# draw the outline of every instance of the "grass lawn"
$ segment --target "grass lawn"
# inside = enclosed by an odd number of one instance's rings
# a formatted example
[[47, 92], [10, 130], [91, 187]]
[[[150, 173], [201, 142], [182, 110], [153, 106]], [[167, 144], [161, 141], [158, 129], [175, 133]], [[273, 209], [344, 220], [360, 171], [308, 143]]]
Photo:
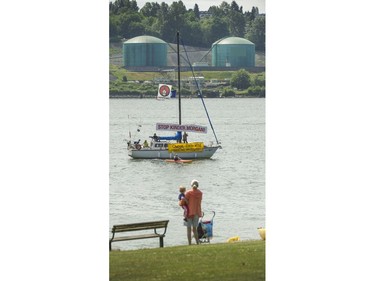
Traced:
[[238, 281], [256, 281], [265, 280], [265, 241], [261, 240], [231, 243], [209, 244], [148, 249], [125, 251], [113, 251], [109, 253], [110, 269], [110, 281], [134, 280], [145, 281], [154, 280], [167, 281], [186, 280], [225, 281], [229, 280]]

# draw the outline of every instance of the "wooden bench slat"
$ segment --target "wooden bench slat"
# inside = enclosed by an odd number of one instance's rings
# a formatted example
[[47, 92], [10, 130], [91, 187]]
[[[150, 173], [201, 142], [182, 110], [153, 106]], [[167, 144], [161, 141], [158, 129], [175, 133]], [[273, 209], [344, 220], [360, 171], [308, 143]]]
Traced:
[[156, 224], [161, 223], [165, 224], [165, 223], [169, 221], [167, 220], [162, 220], [160, 221], [153, 221], [145, 222], [137, 223], [123, 224], [120, 225], [132, 225], [134, 224], [135, 225], [150, 224]]
[[118, 232], [133, 231], [150, 229], [159, 228], [166, 228], [168, 223], [168, 221], [159, 221], [161, 222], [156, 222], [138, 223], [130, 224], [118, 225], [114, 225], [112, 229], [112, 232]]
[[112, 242], [119, 241], [135, 240], [138, 239], [153, 238], [157, 238], [165, 235], [151, 234], [144, 234], [142, 235], [127, 236], [119, 237], [115, 237], [112, 241]]
[[152, 221], [148, 222], [134, 223], [128, 224], [115, 225], [113, 226], [118, 226], [129, 225], [127, 226], [136, 225], [150, 225], [163, 224], [163, 225], [167, 223], [169, 221], [167, 220], [163, 220], [161, 221]]
[[149, 227], [151, 226], [134, 226], [130, 227], [117, 227], [112, 230], [114, 232], [121, 232], [132, 231], [136, 231], [152, 229], [158, 229], [167, 227], [165, 226], [160, 226], [162, 227], [155, 226]]

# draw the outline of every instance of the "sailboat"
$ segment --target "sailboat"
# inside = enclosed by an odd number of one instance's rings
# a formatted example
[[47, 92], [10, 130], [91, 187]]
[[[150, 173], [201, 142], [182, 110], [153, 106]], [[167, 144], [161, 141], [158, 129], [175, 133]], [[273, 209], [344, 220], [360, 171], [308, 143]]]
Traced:
[[[155, 132], [154, 136], [150, 136], [151, 140], [150, 145], [141, 145], [140, 141], [134, 142], [128, 141], [128, 155], [135, 159], [173, 159], [176, 154], [182, 159], [210, 159], [221, 146], [218, 141], [204, 103], [202, 94], [198, 86], [199, 93], [209, 121], [212, 130], [215, 136], [217, 145], [215, 145], [211, 141], [209, 145], [202, 142], [190, 142], [188, 143], [182, 142], [182, 132], [207, 133], [208, 130], [206, 126], [202, 126], [193, 124], [182, 124], [181, 119], [180, 71], [180, 59], [179, 44], [180, 46], [179, 32], [177, 32], [177, 54], [178, 76], [178, 94], [179, 116], [179, 124], [161, 123], [156, 123], [156, 130], [171, 131], [176, 132], [174, 136], [157, 136]], [[166, 96], [170, 90], [163, 86], [162, 95]], [[159, 93], [161, 88], [159, 84]]]

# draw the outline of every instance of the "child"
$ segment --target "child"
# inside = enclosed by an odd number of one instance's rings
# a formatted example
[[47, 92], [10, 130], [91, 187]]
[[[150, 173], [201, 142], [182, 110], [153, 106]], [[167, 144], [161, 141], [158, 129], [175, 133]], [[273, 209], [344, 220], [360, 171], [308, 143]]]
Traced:
[[179, 203], [179, 204], [184, 210], [184, 221], [187, 221], [188, 211], [188, 203], [186, 198], [185, 197], [186, 188], [182, 186], [181, 185], [179, 189], [180, 193], [178, 197]]

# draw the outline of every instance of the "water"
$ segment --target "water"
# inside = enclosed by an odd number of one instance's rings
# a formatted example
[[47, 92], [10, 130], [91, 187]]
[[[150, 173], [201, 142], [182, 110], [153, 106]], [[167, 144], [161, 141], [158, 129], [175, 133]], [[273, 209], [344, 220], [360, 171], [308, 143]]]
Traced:
[[[164, 243], [165, 247], [187, 244], [186, 229], [182, 224], [183, 210], [178, 204], [178, 186], [183, 185], [189, 188], [192, 179], [198, 179], [203, 194], [202, 209], [205, 213], [204, 219], [211, 219], [214, 210], [216, 214], [213, 226], [213, 238], [211, 243], [225, 242], [229, 237], [240, 236], [241, 240], [260, 239], [256, 228], [265, 226], [265, 99], [206, 99], [205, 103], [209, 113], [217, 136], [223, 148], [218, 150], [210, 160], [197, 160], [189, 164], [167, 163], [161, 160], [135, 160], [128, 157], [126, 149], [130, 131], [133, 140], [141, 139], [141, 143], [154, 133], [156, 122], [178, 123], [178, 100], [158, 101], [154, 99], [110, 99], [110, 164], [109, 225], [158, 220], [170, 220]], [[200, 99], [182, 99], [182, 123], [205, 125], [209, 127], [208, 134], [189, 133], [188, 141], [216, 142]], [[113, 249], [130, 249], [159, 247], [158, 238], [113, 243]], [[157, 132], [161, 135], [168, 135], [168, 132]]]

